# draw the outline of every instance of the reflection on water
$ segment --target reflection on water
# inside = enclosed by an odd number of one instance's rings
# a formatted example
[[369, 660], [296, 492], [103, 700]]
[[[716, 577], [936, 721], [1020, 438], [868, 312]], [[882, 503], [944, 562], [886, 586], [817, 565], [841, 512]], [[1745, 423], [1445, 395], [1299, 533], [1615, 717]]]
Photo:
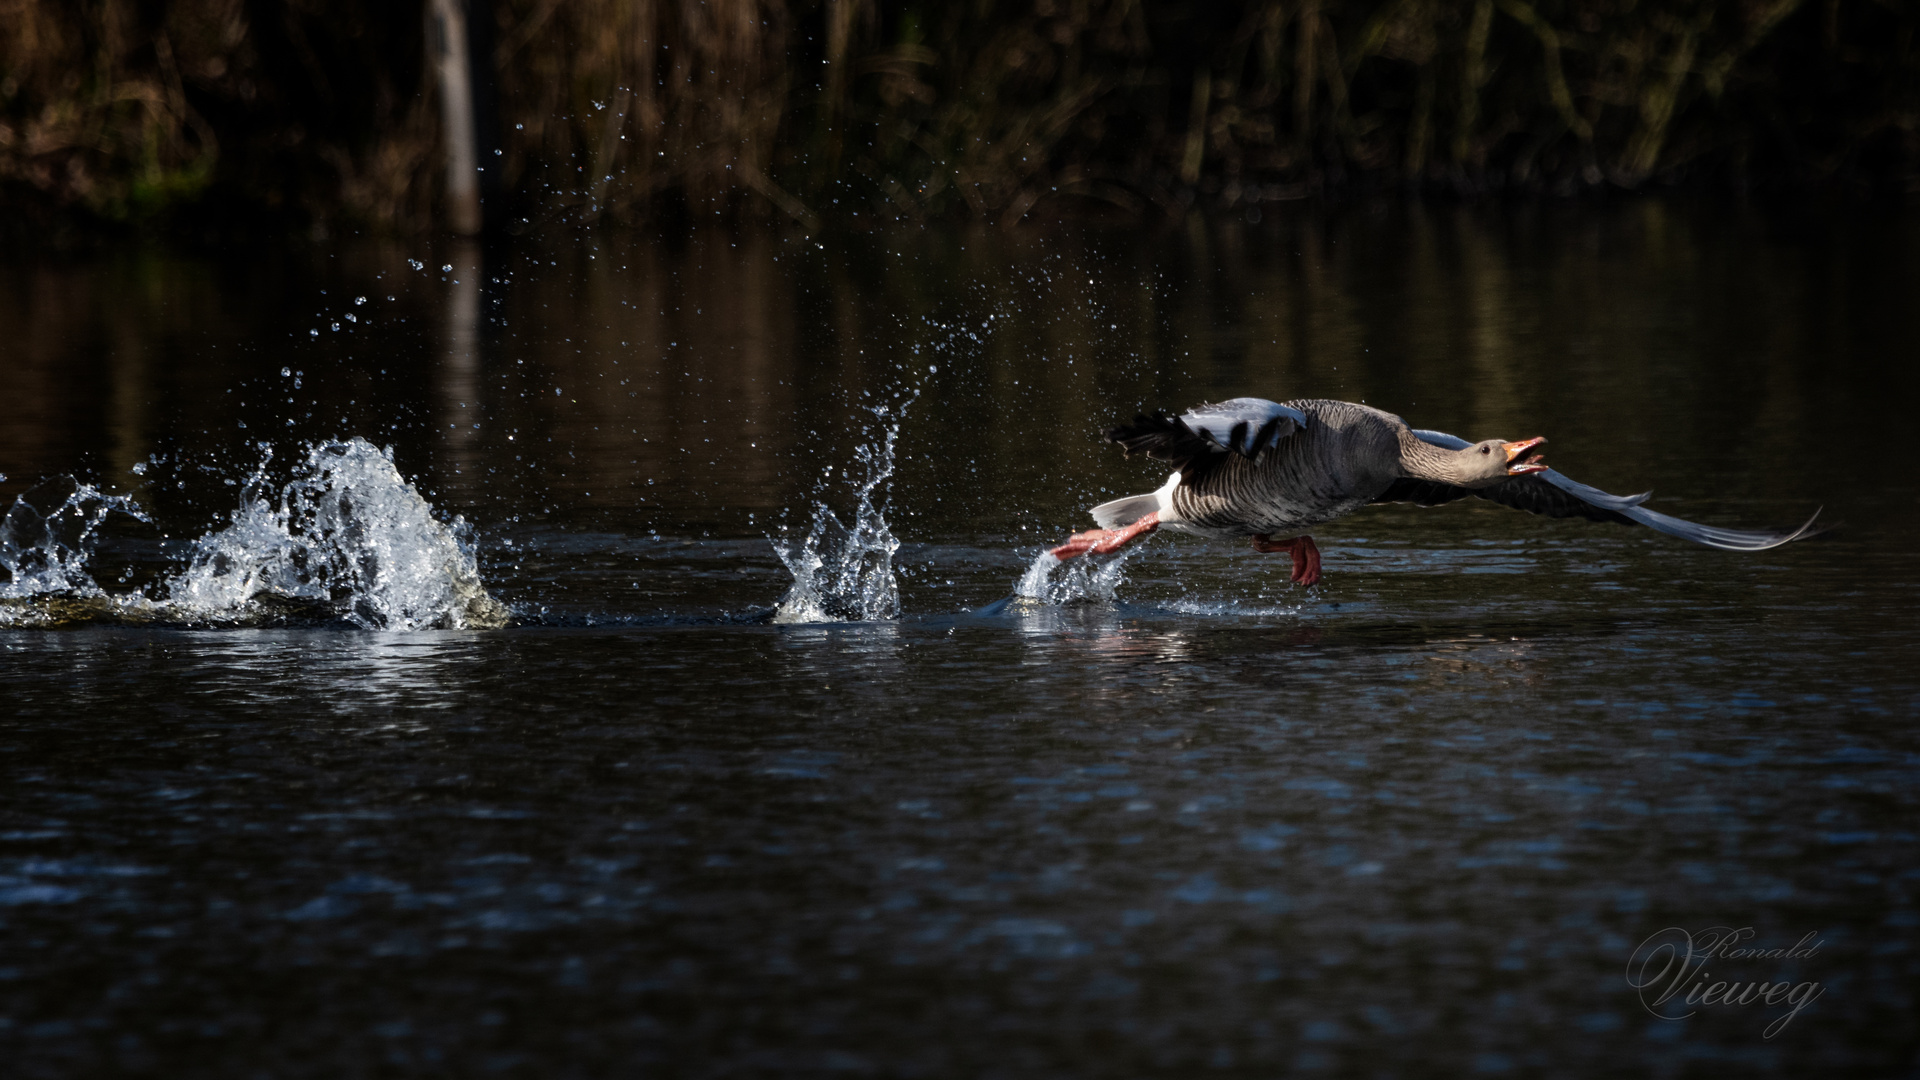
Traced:
[[[243, 268], [156, 254], [76, 268], [8, 267], [9, 379], [17, 420], [0, 433], [9, 486], [90, 463], [100, 478], [134, 484], [129, 468], [156, 450], [236, 466], [263, 434], [299, 441], [357, 435], [401, 443], [404, 464], [484, 516], [754, 535], [785, 507], [802, 504], [821, 463], [852, 460], [861, 392], [892, 394], [910, 366], [935, 404], [900, 434], [900, 480], [936, 528], [948, 514], [1042, 543], [1105, 488], [1131, 491], [1144, 477], [1097, 442], [1099, 425], [1135, 409], [1243, 393], [1359, 399], [1468, 436], [1546, 432], [1570, 474], [1594, 485], [1709, 501], [1731, 521], [1790, 517], [1836, 482], [1871, 492], [1898, 471], [1869, 459], [1827, 477], [1818, 435], [1845, 387], [1821, 373], [1906, 380], [1897, 358], [1913, 328], [1899, 306], [1905, 222], [1772, 223], [1643, 203], [1596, 216], [1390, 211], [1183, 232], [1152, 246], [1113, 236], [1017, 238], [906, 232], [810, 241], [756, 233], [699, 235], [682, 247], [602, 236], [574, 245], [432, 252], [379, 243], [313, 255], [258, 253]], [[1889, 394], [1849, 404], [1869, 426], [1903, 424]], [[1646, 467], [1684, 447], [1687, 469]], [[274, 377], [283, 365], [304, 374], [297, 393]], [[1027, 497], [1000, 500], [1002, 482]]]
[[440, 364], [440, 408], [446, 434], [446, 466], [455, 476], [466, 476], [478, 465], [474, 449], [480, 430], [481, 304], [483, 272], [481, 249], [469, 240], [450, 244], [442, 271], [450, 275], [445, 301], [444, 354]]
[[[1914, 435], [1915, 224], [1884, 207], [1799, 218], [1637, 201], [1607, 208], [1480, 211], [1363, 206], [1242, 226], [1196, 220], [1168, 232], [582, 235], [471, 250], [378, 242], [200, 257], [135, 250], [68, 264], [0, 263], [1, 500], [61, 474], [78, 478], [18, 522], [5, 557], [84, 571], [100, 593], [165, 600], [182, 576], [279, 582], [328, 612], [268, 612], [277, 628], [0, 628], [0, 1050], [20, 1074], [781, 1074], [806, 1069], [930, 1075], [1897, 1075], [1914, 1060], [1920, 603], [1920, 491], [1895, 449]], [[1290, 585], [1286, 558], [1160, 534], [1111, 559], [1055, 563], [1038, 552], [1087, 523], [1085, 509], [1164, 475], [1099, 441], [1115, 416], [1243, 394], [1357, 398], [1462, 436], [1548, 435], [1567, 474], [1714, 524], [1788, 524], [1818, 502], [1850, 525], [1818, 541], [1739, 556], [1640, 531], [1473, 506], [1370, 508], [1318, 533], [1329, 576], [1312, 591]], [[1636, 945], [1664, 927], [1751, 926], [1768, 947], [1819, 934], [1819, 956], [1725, 978], [1819, 980], [1826, 993], [1775, 1040], [1761, 1034], [1778, 1012], [1726, 1006], [1678, 1023], [1647, 1014], [1622, 975]], [[440, 567], [435, 595], [509, 605], [516, 625], [495, 631], [346, 629], [380, 596], [364, 546], [334, 545], [370, 507]], [[900, 613], [887, 621], [767, 624], [809, 551], [824, 569], [873, 571], [812, 588], [823, 614]], [[330, 446], [357, 463], [344, 487], [297, 467]], [[125, 495], [151, 520], [89, 511]], [[44, 516], [88, 483], [80, 517]], [[253, 487], [265, 442], [282, 472]], [[454, 625], [412, 614], [363, 626]]]

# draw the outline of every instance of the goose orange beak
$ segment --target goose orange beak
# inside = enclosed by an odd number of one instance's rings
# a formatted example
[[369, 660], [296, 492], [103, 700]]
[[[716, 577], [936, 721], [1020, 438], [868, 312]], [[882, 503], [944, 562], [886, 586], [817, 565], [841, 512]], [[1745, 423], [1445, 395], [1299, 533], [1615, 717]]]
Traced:
[[1543, 437], [1536, 437], [1528, 440], [1504, 443], [1503, 448], [1507, 455], [1508, 464], [1507, 475], [1523, 475], [1535, 472], [1545, 471], [1548, 467], [1537, 449], [1548, 441]]

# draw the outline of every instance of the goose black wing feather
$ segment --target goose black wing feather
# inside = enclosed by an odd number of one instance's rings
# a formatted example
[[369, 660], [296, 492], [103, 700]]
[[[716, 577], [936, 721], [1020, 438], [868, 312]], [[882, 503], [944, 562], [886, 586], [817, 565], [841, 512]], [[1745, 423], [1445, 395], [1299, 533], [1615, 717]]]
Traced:
[[1144, 453], [1153, 458], [1172, 462], [1189, 481], [1217, 464], [1231, 453], [1250, 459], [1306, 426], [1309, 417], [1297, 409], [1264, 399], [1237, 398], [1215, 404], [1199, 406], [1177, 417], [1161, 412], [1138, 415], [1132, 424], [1116, 426], [1107, 432], [1107, 438], [1123, 447], [1127, 454]]
[[1370, 501], [1374, 503], [1410, 503], [1424, 507], [1438, 506], [1467, 497], [1473, 493], [1465, 488], [1436, 481], [1404, 477], [1397, 480], [1385, 491]]
[[1622, 512], [1589, 502], [1544, 480], [1548, 472], [1516, 477], [1484, 489], [1469, 489], [1436, 481], [1402, 478], [1374, 499], [1373, 503], [1406, 502], [1425, 507], [1441, 505], [1468, 497], [1477, 497], [1531, 513], [1557, 518], [1577, 518], [1634, 525], [1635, 520]]

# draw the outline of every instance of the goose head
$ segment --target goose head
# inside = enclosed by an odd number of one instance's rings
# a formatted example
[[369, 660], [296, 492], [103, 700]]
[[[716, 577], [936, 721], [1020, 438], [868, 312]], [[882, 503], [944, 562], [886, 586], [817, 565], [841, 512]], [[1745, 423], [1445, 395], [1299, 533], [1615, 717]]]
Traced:
[[1512, 477], [1543, 471], [1548, 468], [1539, 449], [1548, 441], [1542, 436], [1515, 442], [1493, 439], [1485, 440], [1458, 451], [1456, 468], [1464, 481], [1463, 486], [1471, 488], [1487, 487]]

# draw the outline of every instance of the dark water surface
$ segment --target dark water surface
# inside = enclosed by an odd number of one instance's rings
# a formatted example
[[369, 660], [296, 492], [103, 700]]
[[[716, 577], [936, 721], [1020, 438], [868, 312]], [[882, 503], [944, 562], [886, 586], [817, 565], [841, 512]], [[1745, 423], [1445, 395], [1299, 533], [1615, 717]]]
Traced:
[[[29, 588], [18, 528], [0, 650], [0, 1069], [10, 1076], [677, 1075], [1061, 1076], [1325, 1075], [1914, 1076], [1920, 1069], [1920, 553], [1920, 488], [1911, 464], [1920, 365], [1920, 218], [1883, 208], [1787, 217], [1647, 202], [1594, 211], [1377, 210], [1137, 233], [709, 233], [669, 243], [604, 235], [486, 249], [367, 244], [203, 258], [133, 250], [74, 265], [15, 259], [0, 267], [0, 507], [24, 493], [43, 513], [77, 482], [133, 497], [151, 522], [108, 513], [87, 547], [72, 532], [67, 588]], [[1815, 541], [1739, 556], [1628, 528], [1538, 519], [1487, 505], [1376, 508], [1318, 531], [1329, 577], [1311, 593], [1286, 584], [1286, 558], [1165, 536], [1097, 579], [1056, 577], [1043, 599], [996, 605], [1093, 502], [1155, 487], [1163, 473], [1100, 444], [1099, 427], [1136, 410], [1241, 394], [1357, 398], [1467, 438], [1549, 436], [1557, 468], [1616, 493], [1655, 488], [1657, 509], [1721, 525], [1793, 525], [1819, 504], [1845, 527]], [[800, 544], [821, 502], [844, 522], [895, 430], [891, 502], [862, 521], [870, 571], [897, 536], [899, 619], [772, 625], [791, 580], [770, 539]], [[1684, 1021], [1651, 1016], [1627, 978], [1635, 947], [1666, 928], [1752, 927], [1751, 948], [1784, 949], [1815, 935], [1811, 956], [1711, 959], [1711, 981], [1816, 983], [1819, 996], [1767, 1038], [1790, 1004], [1701, 1005]], [[368, 568], [401, 563], [410, 529], [468, 553], [506, 629], [416, 629]], [[189, 567], [228, 583], [267, 552], [313, 581], [308, 595], [187, 606]], [[358, 436], [392, 450], [393, 478], [370, 450], [314, 451], [367, 468], [350, 481], [302, 472], [309, 446]], [[316, 524], [334, 506], [384, 528]], [[220, 534], [255, 499], [272, 514]]]

